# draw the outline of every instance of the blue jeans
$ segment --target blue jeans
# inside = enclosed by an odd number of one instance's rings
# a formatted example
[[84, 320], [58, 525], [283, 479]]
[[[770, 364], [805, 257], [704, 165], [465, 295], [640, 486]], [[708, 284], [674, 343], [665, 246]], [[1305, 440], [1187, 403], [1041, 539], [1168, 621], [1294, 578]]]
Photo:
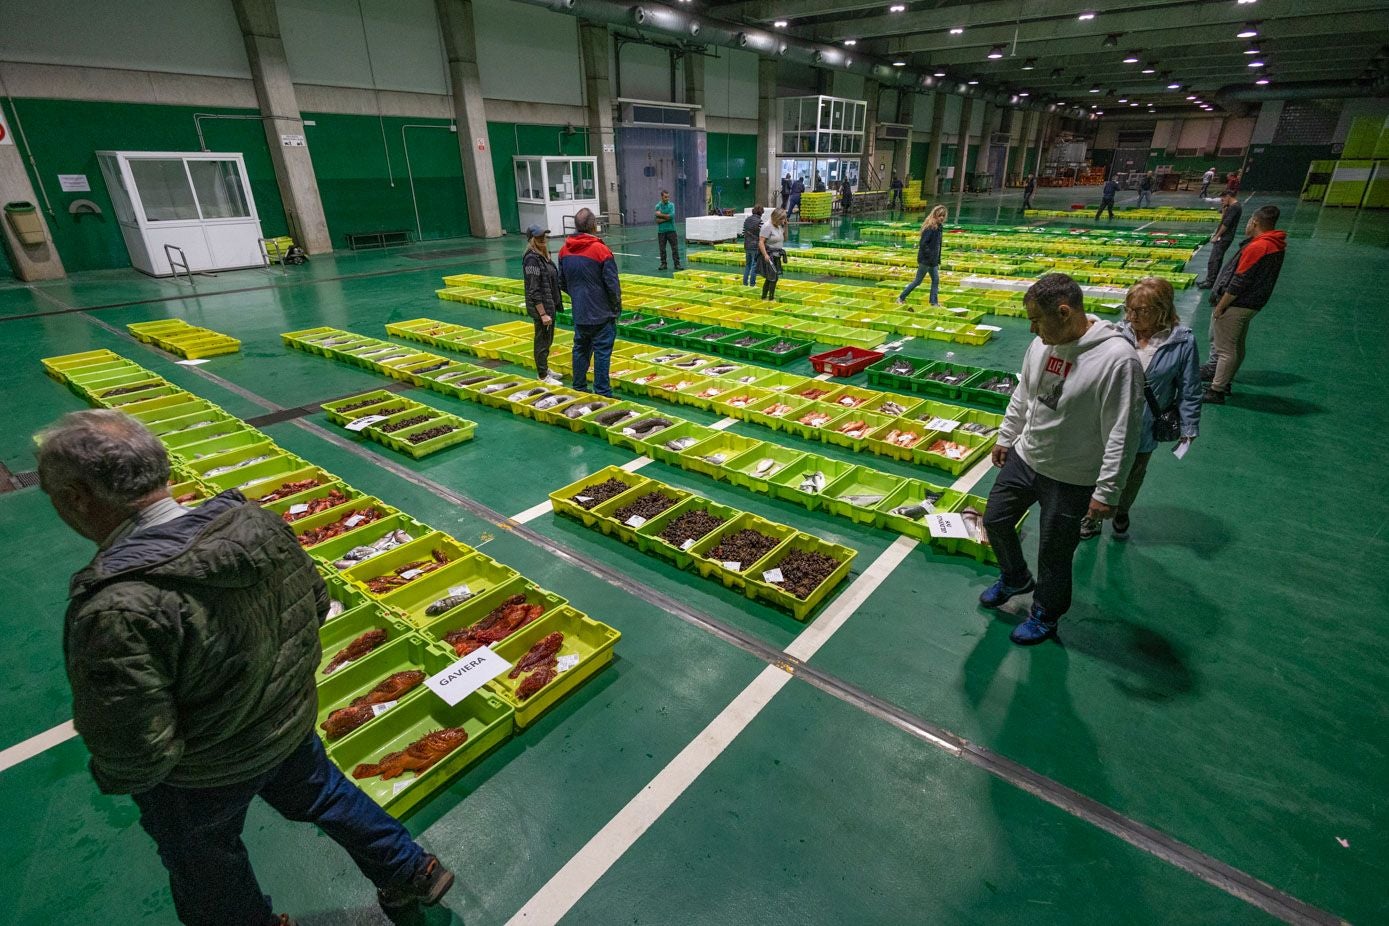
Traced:
[[756, 283], [757, 271], [757, 264], [760, 257], [759, 252], [755, 249], [749, 250], [745, 249], [745, 266], [743, 274], [743, 284], [746, 286], [754, 286]]
[[1138, 207], [1142, 208], [1146, 206], [1151, 206], [1151, 191], [1140, 190], [1138, 193]]
[[588, 375], [591, 358], [593, 369], [593, 393], [608, 397], [613, 395], [609, 380], [610, 361], [616, 337], [615, 319], [599, 324], [575, 324], [574, 329], [574, 338], [572, 354], [572, 387], [579, 391], [588, 391]]
[[1056, 621], [1070, 608], [1072, 594], [1072, 565], [1074, 553], [1080, 541], [1080, 521], [1087, 513], [1095, 487], [1064, 483], [1039, 474], [1024, 461], [1016, 449], [1011, 449], [990, 493], [984, 515], [984, 526], [999, 562], [1001, 577], [1006, 584], [1015, 588], [1025, 586], [1031, 575], [1017, 532], [1017, 522], [1034, 503], [1040, 505], [1040, 534], [1034, 603], [1042, 608], [1047, 620]]
[[359, 868], [380, 889], [403, 885], [421, 871], [427, 856], [406, 829], [349, 780], [328, 759], [318, 735], [312, 732], [288, 758], [268, 772], [243, 782], [212, 788], [184, 788], [163, 784], [132, 796], [141, 813], [140, 824], [156, 842], [158, 853], [169, 874], [171, 891], [179, 920], [188, 926], [259, 926], [278, 922], [252, 868], [241, 835], [249, 805], [257, 795], [289, 821], [312, 822], [347, 851]]
[[907, 296], [924, 281], [925, 276], [929, 273], [931, 278], [930, 299], [930, 305], [938, 305], [939, 279], [939, 266], [919, 264], [914, 280], [906, 286], [899, 296], [899, 301], [905, 301]]

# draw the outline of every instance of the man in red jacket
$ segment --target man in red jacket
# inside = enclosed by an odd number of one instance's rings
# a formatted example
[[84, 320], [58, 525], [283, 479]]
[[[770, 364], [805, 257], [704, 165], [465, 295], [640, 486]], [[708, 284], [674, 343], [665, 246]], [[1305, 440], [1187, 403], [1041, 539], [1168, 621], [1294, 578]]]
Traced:
[[1224, 404], [1230, 392], [1230, 385], [1244, 360], [1246, 339], [1249, 323], [1271, 296], [1281, 271], [1286, 250], [1286, 233], [1275, 228], [1281, 213], [1277, 206], [1264, 206], [1254, 212], [1246, 227], [1246, 240], [1242, 242], [1236, 259], [1223, 268], [1212, 292], [1214, 303], [1211, 324], [1214, 357], [1202, 369], [1203, 378], [1210, 381], [1202, 400], [1207, 403]]
[[560, 288], [570, 296], [574, 327], [574, 341], [572, 355], [572, 385], [575, 390], [588, 391], [588, 374], [591, 362], [593, 367], [593, 393], [609, 397], [613, 396], [609, 380], [610, 361], [616, 334], [615, 322], [621, 312], [621, 293], [618, 269], [612, 252], [596, 234], [597, 220], [591, 210], [581, 209], [574, 217], [576, 233], [568, 237], [560, 252], [558, 266]]

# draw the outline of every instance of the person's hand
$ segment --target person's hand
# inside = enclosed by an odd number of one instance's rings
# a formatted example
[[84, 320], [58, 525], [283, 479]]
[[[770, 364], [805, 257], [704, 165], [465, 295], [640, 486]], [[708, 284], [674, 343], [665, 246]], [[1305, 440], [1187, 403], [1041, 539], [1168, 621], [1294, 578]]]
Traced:
[[992, 462], [995, 467], [1003, 467], [1007, 459], [1010, 448], [996, 444], [993, 449], [991, 455]]
[[548, 326], [552, 324], [553, 320], [551, 316], [542, 313], [541, 318], [542, 324]]
[[1093, 520], [1104, 520], [1112, 517], [1114, 513], [1114, 507], [1092, 498], [1089, 505], [1087, 516]]
[[1225, 308], [1218, 304], [1213, 308], [1212, 317], [1218, 319], [1224, 314]]

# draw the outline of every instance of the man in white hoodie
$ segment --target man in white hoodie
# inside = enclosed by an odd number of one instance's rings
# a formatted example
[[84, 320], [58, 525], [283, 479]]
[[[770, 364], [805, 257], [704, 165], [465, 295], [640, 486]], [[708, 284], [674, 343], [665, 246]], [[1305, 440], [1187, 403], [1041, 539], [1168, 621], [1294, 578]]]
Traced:
[[[1135, 350], [1116, 326], [1084, 313], [1082, 288], [1066, 274], [1043, 275], [1025, 294], [1025, 305], [1035, 338], [1028, 348], [993, 454], [993, 464], [1002, 468], [988, 500], [984, 524], [1000, 564], [1000, 579], [979, 596], [983, 606], [996, 609], [1013, 597], [1036, 589], [1028, 619], [1013, 630], [1011, 640], [1021, 645], [1039, 644], [1055, 634], [1058, 621], [1071, 604], [1073, 555], [1079, 542], [1082, 517], [1101, 519], [1112, 516], [1138, 447], [1143, 405], [1143, 369]], [[1039, 563], [1035, 581], [1023, 553], [1015, 525], [1034, 503], [1040, 505]]]

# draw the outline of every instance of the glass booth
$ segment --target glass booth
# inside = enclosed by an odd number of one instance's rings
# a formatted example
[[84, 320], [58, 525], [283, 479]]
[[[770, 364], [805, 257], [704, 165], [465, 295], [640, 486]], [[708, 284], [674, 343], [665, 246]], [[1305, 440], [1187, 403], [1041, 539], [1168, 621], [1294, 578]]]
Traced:
[[819, 95], [781, 99], [780, 104], [779, 146], [778, 157], [780, 168], [777, 180], [789, 174], [792, 180], [801, 179], [807, 192], [815, 191], [818, 179], [828, 189], [836, 189], [846, 177], [855, 189], [858, 185], [861, 158], [863, 154], [867, 103], [863, 101]]
[[152, 276], [170, 276], [175, 272], [169, 258], [185, 261], [190, 272], [247, 268], [265, 265], [265, 256], [260, 243], [262, 233], [243, 160], [240, 153], [97, 151], [98, 160], [133, 267]]
[[517, 156], [513, 158], [520, 230], [534, 224], [549, 229], [555, 237], [574, 230], [573, 217], [580, 209], [587, 208], [601, 215], [596, 184], [596, 157], [563, 157]]

